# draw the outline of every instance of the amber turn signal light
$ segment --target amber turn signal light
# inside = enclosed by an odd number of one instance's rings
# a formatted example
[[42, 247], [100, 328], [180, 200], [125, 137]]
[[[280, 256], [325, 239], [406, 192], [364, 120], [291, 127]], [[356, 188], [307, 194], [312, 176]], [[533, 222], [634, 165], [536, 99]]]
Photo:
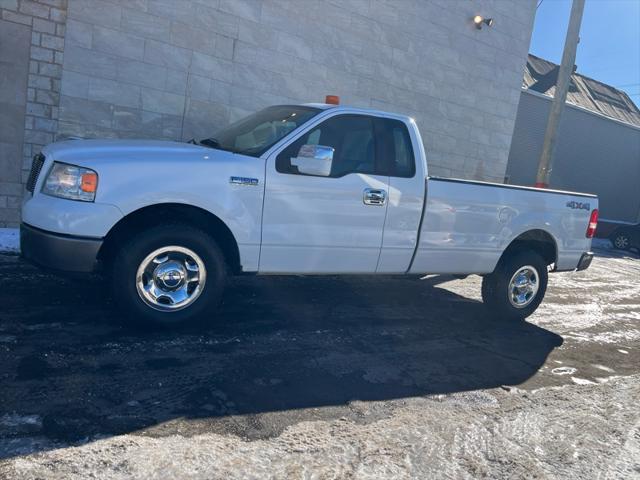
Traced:
[[98, 179], [96, 173], [84, 173], [81, 178], [81, 190], [85, 192], [96, 193]]

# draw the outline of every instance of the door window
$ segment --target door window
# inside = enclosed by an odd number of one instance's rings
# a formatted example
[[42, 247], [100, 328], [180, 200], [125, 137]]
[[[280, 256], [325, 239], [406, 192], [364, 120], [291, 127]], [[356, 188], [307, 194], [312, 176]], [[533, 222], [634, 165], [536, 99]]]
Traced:
[[302, 145], [322, 145], [334, 148], [334, 153], [330, 177], [340, 177], [352, 173], [380, 174], [376, 159], [376, 142], [372, 117], [360, 115], [340, 115], [331, 118], [317, 126], [287, 147], [279, 154], [276, 160], [276, 168], [279, 173], [300, 174], [296, 166], [291, 164], [291, 159], [296, 157]]
[[281, 173], [301, 174], [291, 160], [297, 156], [302, 145], [321, 145], [334, 148], [334, 155], [330, 177], [338, 178], [351, 173], [360, 173], [410, 178], [415, 175], [415, 158], [407, 126], [399, 120], [359, 115], [339, 115], [326, 120], [284, 149], [276, 159], [276, 170]]

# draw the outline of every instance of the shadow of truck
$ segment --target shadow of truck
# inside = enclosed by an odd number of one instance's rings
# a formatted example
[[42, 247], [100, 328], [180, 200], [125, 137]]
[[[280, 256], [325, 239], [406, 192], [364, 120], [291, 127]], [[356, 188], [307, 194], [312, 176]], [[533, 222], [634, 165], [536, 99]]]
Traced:
[[[459, 392], [522, 383], [536, 373], [551, 351], [563, 342], [560, 336], [529, 323], [506, 323], [493, 320], [480, 303], [414, 278], [306, 277], [237, 278], [229, 288], [216, 325], [207, 331], [138, 333], [121, 327], [114, 321], [118, 314], [105, 303], [100, 285], [73, 284], [35, 271], [17, 259], [0, 261], [0, 282], [12, 282], [13, 294], [0, 287], [2, 335], [11, 339], [0, 352], [0, 413], [37, 417], [36, 426], [27, 431], [0, 425], [0, 446], [12, 439], [33, 435], [64, 444], [88, 438], [139, 431], [152, 435], [203, 432], [231, 433], [250, 439], [277, 436], [286, 426], [304, 420], [357, 415], [351, 408], [354, 402], [384, 401], [423, 395]], [[5, 449], [0, 458], [17, 454], [15, 450]]]

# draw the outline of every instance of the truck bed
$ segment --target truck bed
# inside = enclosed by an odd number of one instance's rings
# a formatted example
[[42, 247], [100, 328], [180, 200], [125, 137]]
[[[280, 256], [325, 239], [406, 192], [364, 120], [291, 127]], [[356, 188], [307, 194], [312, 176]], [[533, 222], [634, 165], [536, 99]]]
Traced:
[[552, 238], [557, 250], [556, 270], [572, 270], [576, 268], [582, 254], [589, 250], [590, 240], [585, 235], [591, 212], [597, 205], [597, 196], [589, 194], [457, 179], [429, 177], [427, 182], [426, 201], [415, 256], [410, 268], [411, 273], [487, 274], [493, 271], [503, 252], [520, 235], [536, 230], [544, 232]]

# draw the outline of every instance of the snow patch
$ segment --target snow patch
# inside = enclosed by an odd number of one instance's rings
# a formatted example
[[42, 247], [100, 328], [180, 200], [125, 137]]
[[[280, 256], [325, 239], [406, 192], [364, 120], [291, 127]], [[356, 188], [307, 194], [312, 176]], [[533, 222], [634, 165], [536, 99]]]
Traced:
[[573, 367], [569, 367], [565, 366], [566, 367], [558, 367], [551, 370], [551, 373], [555, 375], [570, 375], [574, 374], [577, 370], [577, 369]]
[[586, 379], [585, 379], [577, 377], [571, 377], [572, 381], [576, 384], [581, 385], [593, 385], [597, 383]]
[[40, 426], [42, 422], [41, 416], [35, 415], [20, 415], [16, 413], [12, 413], [10, 414], [6, 414], [0, 417], [0, 425], [10, 427], [17, 427], [23, 425], [29, 425]]
[[593, 334], [587, 332], [583, 333], [571, 332], [562, 336], [566, 339], [573, 339], [579, 341], [584, 341], [608, 344], [626, 344], [631, 343], [640, 339], [640, 330], [636, 329], [630, 329], [630, 330], [619, 332], [604, 332]]
[[0, 228], [0, 252], [18, 253], [20, 244], [19, 239], [19, 230], [16, 228]]
[[592, 366], [596, 368], [604, 371], [610, 373], [615, 373], [615, 370], [609, 367], [599, 364], [592, 364]]

